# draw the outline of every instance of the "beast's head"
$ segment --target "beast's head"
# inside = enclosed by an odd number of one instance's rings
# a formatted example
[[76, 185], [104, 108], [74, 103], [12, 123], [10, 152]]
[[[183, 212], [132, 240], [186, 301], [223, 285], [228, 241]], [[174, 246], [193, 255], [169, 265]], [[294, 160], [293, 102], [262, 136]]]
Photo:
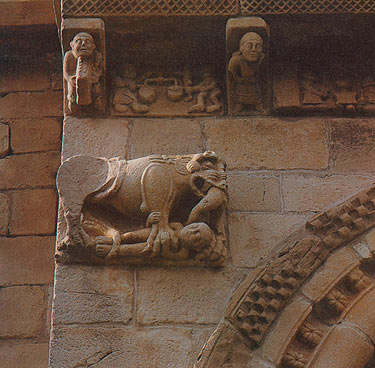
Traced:
[[227, 177], [225, 171], [226, 167], [225, 163], [221, 162], [218, 158], [217, 154], [211, 151], [206, 151], [206, 152], [194, 155], [192, 159], [187, 163], [186, 167], [191, 175], [191, 187], [198, 196], [203, 197], [211, 187], [216, 187], [224, 191], [228, 190], [226, 182]]

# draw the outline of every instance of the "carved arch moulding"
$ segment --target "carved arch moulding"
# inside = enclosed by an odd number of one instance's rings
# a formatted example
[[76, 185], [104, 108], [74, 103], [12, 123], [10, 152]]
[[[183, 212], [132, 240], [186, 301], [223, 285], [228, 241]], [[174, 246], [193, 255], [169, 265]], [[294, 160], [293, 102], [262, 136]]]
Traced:
[[289, 245], [264, 267], [253, 270], [233, 295], [228, 305], [226, 314], [203, 348], [196, 361], [194, 368], [222, 367], [231, 368], [288, 368], [343, 367], [366, 368], [373, 367], [374, 361], [375, 323], [373, 309], [375, 298], [375, 185], [341, 204], [315, 216], [306, 223], [306, 228], [310, 234], [300, 237]]

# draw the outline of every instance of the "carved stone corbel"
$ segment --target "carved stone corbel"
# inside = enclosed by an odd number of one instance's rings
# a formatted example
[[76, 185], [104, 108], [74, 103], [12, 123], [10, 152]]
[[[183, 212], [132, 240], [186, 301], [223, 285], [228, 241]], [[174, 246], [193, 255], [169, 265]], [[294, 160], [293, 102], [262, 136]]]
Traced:
[[248, 18], [233, 18], [228, 20], [226, 28], [227, 56], [227, 76], [228, 110], [230, 115], [260, 115], [269, 112], [270, 108], [270, 86], [267, 68], [268, 68], [269, 28], [263, 19], [256, 17], [250, 17]]
[[105, 37], [104, 22], [100, 19], [64, 19], [62, 23], [62, 44], [64, 56], [63, 72], [64, 74], [64, 100], [65, 114], [70, 115], [83, 115], [100, 114], [105, 112]]
[[66, 237], [59, 243], [60, 259], [75, 262], [93, 262], [99, 263], [111, 261], [136, 264], [162, 262], [166, 260], [194, 264], [207, 264], [220, 265], [226, 258], [225, 232], [223, 220], [226, 204], [226, 180], [225, 167], [214, 152], [208, 151], [199, 154], [176, 156], [155, 155], [127, 161], [119, 158], [108, 159], [85, 156], [74, 156], [63, 163], [58, 172], [57, 185], [62, 203], [66, 225]]

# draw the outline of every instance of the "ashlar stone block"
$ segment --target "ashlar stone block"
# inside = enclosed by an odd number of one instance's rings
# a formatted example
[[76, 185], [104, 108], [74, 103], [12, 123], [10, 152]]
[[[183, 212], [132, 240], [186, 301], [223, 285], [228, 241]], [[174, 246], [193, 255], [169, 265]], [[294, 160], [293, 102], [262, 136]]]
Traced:
[[106, 322], [127, 324], [132, 317], [133, 303], [133, 276], [132, 272], [120, 268], [108, 267], [66, 266], [58, 265], [56, 272], [54, 311], [53, 324], [81, 323], [101, 323]]
[[42, 343], [27, 343], [23, 342], [21, 343], [15, 343], [11, 344], [7, 343], [0, 343], [0, 359], [1, 363], [4, 367], [11, 368], [38, 368], [45, 367], [48, 360], [48, 352], [49, 346], [48, 342]]
[[8, 287], [0, 289], [0, 308], [1, 312], [0, 319], [0, 338], [29, 338], [39, 336], [44, 326], [45, 321], [46, 297], [45, 291], [42, 287], [32, 286], [19, 286], [17, 287]]
[[50, 367], [57, 368], [64, 368], [72, 366], [86, 366], [95, 365], [108, 368], [129, 367], [145, 368], [156, 367], [185, 368], [189, 359], [189, 354], [191, 350], [191, 330], [171, 327], [163, 328], [143, 328], [135, 329], [131, 327], [120, 328], [112, 326], [110, 327], [76, 327], [54, 328], [52, 335], [52, 340], [50, 352]]
[[55, 233], [56, 225], [57, 199], [55, 190], [51, 189], [35, 189], [29, 190], [17, 190], [12, 193], [12, 213], [10, 219], [9, 231], [11, 235], [36, 235], [49, 234], [51, 235]]
[[229, 221], [230, 249], [234, 265], [238, 267], [254, 267], [262, 260], [264, 260], [271, 256], [272, 252], [276, 251], [275, 247], [294, 232], [303, 227], [308, 216], [295, 214], [284, 215], [280, 214], [254, 214], [234, 213], [229, 216]]
[[201, 324], [217, 323], [223, 314], [227, 303], [231, 295], [244, 276], [243, 271], [228, 267], [224, 270], [212, 270], [196, 268], [184, 269], [158, 269], [142, 270], [138, 272], [137, 314], [138, 322], [143, 325], [151, 325], [161, 323], [181, 323], [186, 324], [190, 323]]
[[52, 284], [53, 280], [54, 259], [53, 258], [54, 254], [55, 238], [43, 236], [26, 236], [24, 237], [0, 238], [0, 268], [2, 271], [0, 274], [0, 285], [4, 286], [28, 284]]
[[[255, 170], [264, 169], [278, 170], [283, 169], [311, 169], [318, 170], [328, 167], [328, 149], [326, 145], [326, 136], [325, 123], [319, 119], [311, 120], [288, 121], [277, 119], [259, 119], [254, 118], [245, 120], [239, 120], [229, 119], [206, 122], [205, 132], [207, 139], [208, 149], [216, 151], [226, 161], [230, 169], [251, 169]], [[235, 150], [232, 142], [236, 143]]]

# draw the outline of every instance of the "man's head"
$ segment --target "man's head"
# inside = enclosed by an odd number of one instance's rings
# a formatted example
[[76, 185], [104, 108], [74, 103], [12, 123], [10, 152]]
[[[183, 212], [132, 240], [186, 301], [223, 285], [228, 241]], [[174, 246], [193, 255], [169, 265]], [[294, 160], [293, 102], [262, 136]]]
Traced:
[[91, 56], [94, 51], [96, 47], [93, 37], [88, 33], [84, 32], [81, 32], [76, 35], [70, 43], [71, 48], [74, 56], [77, 58], [81, 56], [87, 57]]
[[263, 40], [260, 35], [254, 32], [249, 32], [245, 34], [241, 37], [240, 44], [240, 50], [245, 59], [251, 62], [255, 62], [259, 60], [262, 54], [263, 46]]
[[181, 231], [179, 238], [180, 242], [189, 248], [194, 249], [192, 250], [198, 251], [210, 245], [213, 235], [212, 231], [209, 226], [205, 223], [199, 222], [201, 223], [193, 223], [184, 227]]

